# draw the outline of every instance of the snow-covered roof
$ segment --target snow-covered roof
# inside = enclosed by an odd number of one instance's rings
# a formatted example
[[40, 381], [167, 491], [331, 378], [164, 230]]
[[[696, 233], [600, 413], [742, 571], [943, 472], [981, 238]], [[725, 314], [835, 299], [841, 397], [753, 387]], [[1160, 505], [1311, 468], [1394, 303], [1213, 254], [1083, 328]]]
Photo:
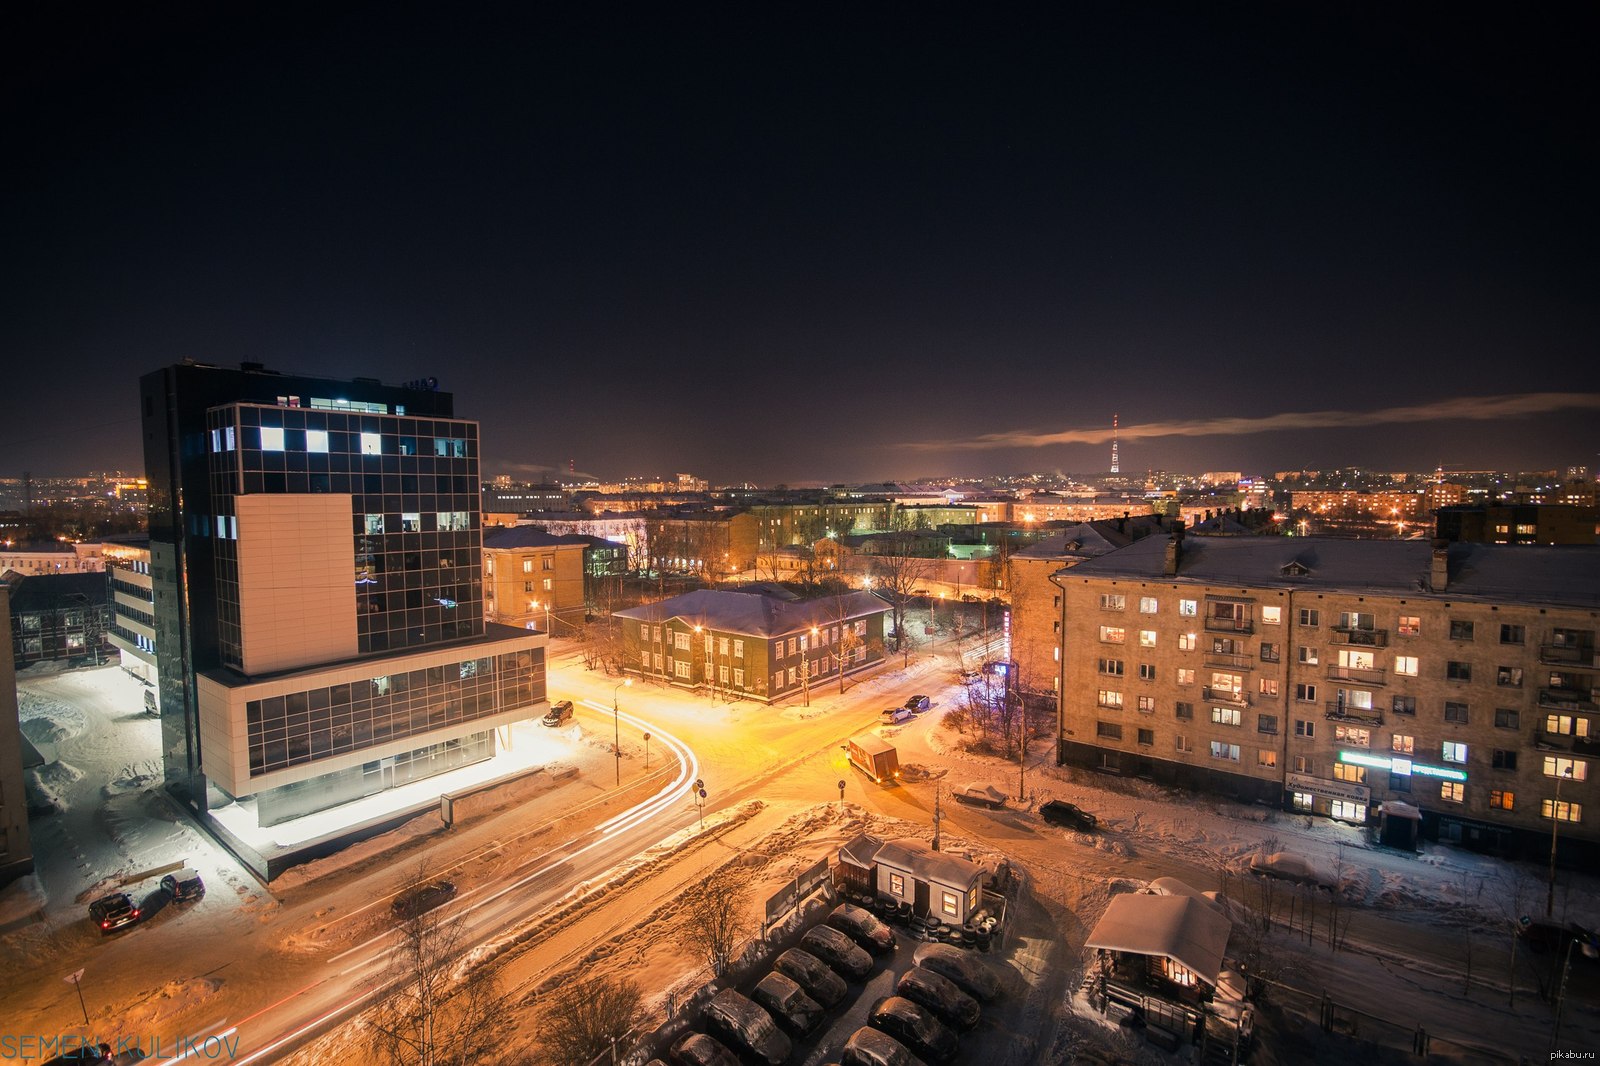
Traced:
[[531, 526], [516, 526], [485, 529], [482, 540], [484, 549], [493, 550], [569, 546], [586, 546], [586, 541], [569, 536], [554, 535]]
[[1129, 540], [1127, 536], [1116, 537], [1107, 535], [1090, 523], [1080, 523], [1057, 531], [1012, 554], [1014, 558], [1043, 559], [1093, 557], [1111, 552], [1127, 544]]
[[861, 834], [839, 848], [839, 857], [842, 862], [868, 870], [874, 863], [879, 850], [883, 847], [884, 841], [880, 838], [870, 834]]
[[831, 624], [886, 612], [889, 608], [881, 599], [867, 592], [850, 592], [841, 597], [829, 596], [814, 600], [787, 602], [772, 595], [720, 590], [698, 590], [655, 603], [613, 612], [615, 616], [650, 622], [679, 618], [717, 631], [764, 637], [795, 633], [813, 626]]
[[1114, 896], [1086, 942], [1086, 947], [1171, 958], [1192, 972], [1209, 986], [1216, 983], [1231, 931], [1231, 923], [1207, 902], [1184, 895], [1159, 895], [1129, 893]]
[[908, 871], [920, 879], [935, 880], [942, 884], [967, 888], [982, 878], [984, 868], [965, 859], [945, 852], [933, 850], [931, 846], [909, 837], [886, 842], [877, 850], [876, 863]]
[[1420, 809], [1406, 802], [1397, 800], [1389, 800], [1382, 803], [1380, 810], [1383, 814], [1395, 817], [1401, 817], [1412, 820], [1421, 820], [1421, 814]]
[[1284, 537], [1185, 537], [1177, 576], [1163, 573], [1169, 537], [1153, 536], [1073, 567], [1071, 577], [1124, 577], [1162, 582], [1383, 592], [1424, 598], [1485, 600], [1600, 607], [1600, 547], [1452, 543], [1447, 548], [1448, 580], [1445, 591], [1433, 593], [1429, 582], [1433, 549], [1428, 541], [1372, 540]]
[[1214, 898], [1176, 878], [1166, 876], [1157, 878], [1150, 883], [1150, 890], [1155, 894], [1163, 895], [1182, 896], [1198, 900], [1220, 911], [1220, 905]]

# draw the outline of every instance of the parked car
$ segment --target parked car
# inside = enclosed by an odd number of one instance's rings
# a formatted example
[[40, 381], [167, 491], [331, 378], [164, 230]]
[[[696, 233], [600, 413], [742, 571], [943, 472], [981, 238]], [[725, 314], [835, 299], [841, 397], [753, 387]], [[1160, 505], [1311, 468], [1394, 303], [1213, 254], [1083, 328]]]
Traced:
[[954, 1033], [940, 1022], [927, 1010], [910, 1000], [896, 995], [882, 998], [873, 1005], [869, 1015], [869, 1025], [891, 1035], [915, 1054], [927, 1061], [935, 1063], [947, 1063], [956, 1055], [957, 1039]]
[[126, 893], [116, 892], [102, 897], [89, 904], [89, 914], [103, 935], [137, 922], [142, 915], [142, 911]]
[[415, 886], [400, 893], [393, 901], [391, 906], [394, 916], [402, 920], [413, 919], [429, 911], [442, 905], [455, 897], [457, 890], [453, 882], [442, 880], [431, 884]]
[[1040, 815], [1049, 823], [1087, 833], [1096, 831], [1099, 826], [1096, 816], [1083, 810], [1075, 805], [1061, 800], [1050, 800], [1040, 806]]
[[924, 1066], [923, 1062], [895, 1038], [880, 1030], [869, 1026], [860, 1028], [847, 1039], [841, 1054], [841, 1066]]
[[974, 1027], [980, 1019], [981, 1009], [976, 1001], [947, 978], [921, 966], [914, 966], [900, 977], [896, 987], [897, 994], [921, 1005], [946, 1023], [962, 1030], [968, 1030]]
[[1313, 860], [1299, 853], [1287, 851], [1277, 851], [1264, 856], [1258, 855], [1252, 859], [1249, 869], [1254, 874], [1304, 885], [1331, 888], [1337, 887], [1336, 881]]
[[815, 1000], [825, 1007], [832, 1007], [842, 1001], [848, 992], [848, 988], [843, 979], [818, 957], [802, 949], [794, 948], [784, 951], [774, 962], [774, 969], [793, 980]]
[[929, 710], [931, 703], [930, 698], [924, 694], [917, 694], [908, 698], [905, 704], [905, 708], [915, 713], [921, 713]]
[[885, 725], [893, 725], [902, 723], [913, 718], [913, 712], [905, 707], [888, 708], [880, 713], [880, 722]]
[[957, 800], [964, 803], [996, 809], [1004, 808], [1008, 800], [1007, 794], [991, 785], [978, 786], [974, 785], [955, 789], [953, 794]]
[[945, 944], [930, 943], [919, 946], [913, 957], [914, 964], [930, 970], [956, 984], [960, 989], [981, 1002], [992, 1002], [999, 994], [999, 982], [995, 975], [978, 959], [958, 948]]
[[846, 903], [837, 906], [826, 919], [827, 925], [844, 933], [869, 953], [876, 955], [892, 950], [895, 946], [894, 934], [890, 928], [865, 908]]
[[173, 874], [168, 874], [161, 879], [160, 886], [174, 902], [184, 902], [203, 898], [205, 894], [205, 886], [200, 874], [193, 869], [185, 868]]
[[568, 721], [573, 717], [574, 707], [571, 700], [563, 700], [552, 704], [548, 712], [541, 720], [543, 725], [549, 727], [556, 727]]
[[824, 924], [808, 930], [801, 939], [801, 946], [825, 962], [838, 973], [853, 980], [860, 980], [870, 973], [873, 965], [871, 956], [844, 934]]
[[670, 1047], [669, 1056], [676, 1066], [741, 1066], [738, 1057], [712, 1037], [699, 1033], [689, 1033], [682, 1037]]
[[804, 1036], [816, 1028], [824, 1018], [824, 1008], [807, 994], [794, 980], [778, 971], [768, 972], [754, 988], [751, 998], [771, 1015], [778, 1023], [797, 1035]]
[[702, 1017], [708, 1029], [726, 1045], [769, 1066], [782, 1066], [792, 1050], [791, 1041], [778, 1029], [771, 1016], [756, 1003], [733, 989], [723, 989], [706, 1005]]

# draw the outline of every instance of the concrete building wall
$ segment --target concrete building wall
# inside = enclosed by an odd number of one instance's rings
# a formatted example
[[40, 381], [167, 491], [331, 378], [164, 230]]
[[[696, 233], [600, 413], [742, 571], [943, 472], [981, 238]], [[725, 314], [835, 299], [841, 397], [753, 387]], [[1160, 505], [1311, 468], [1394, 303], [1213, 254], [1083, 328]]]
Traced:
[[252, 677], [357, 656], [359, 649], [356, 612], [355, 555], [351, 529], [351, 499], [349, 495], [333, 494], [268, 494], [239, 496], [235, 502], [239, 522], [238, 568], [242, 671]]

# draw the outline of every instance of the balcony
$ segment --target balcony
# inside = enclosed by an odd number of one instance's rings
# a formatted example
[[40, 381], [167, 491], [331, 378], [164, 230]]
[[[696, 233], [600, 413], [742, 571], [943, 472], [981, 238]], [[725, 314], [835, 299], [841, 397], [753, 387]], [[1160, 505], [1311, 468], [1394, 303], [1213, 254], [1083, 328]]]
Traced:
[[1206, 702], [1225, 704], [1230, 706], [1243, 707], [1249, 706], [1251, 702], [1249, 694], [1241, 691], [1213, 688], [1208, 686], [1203, 688], [1203, 697]]
[[1541, 644], [1539, 648], [1539, 661], [1546, 665], [1569, 666], [1584, 670], [1590, 670], [1598, 668], [1593, 646], [1561, 644]]
[[1337, 646], [1351, 646], [1381, 648], [1388, 646], [1388, 630], [1383, 630], [1333, 626], [1330, 644]]
[[1325, 716], [1328, 720], [1348, 722], [1379, 726], [1383, 725], [1383, 714], [1378, 708], [1360, 708], [1335, 700], [1325, 702]]
[[1205, 655], [1203, 660], [1206, 667], [1225, 669], [1249, 670], [1254, 668], [1256, 662], [1251, 656], [1236, 654], [1216, 652], [1210, 652]]
[[1381, 686], [1386, 684], [1386, 668], [1361, 668], [1329, 664], [1326, 675], [1329, 680], [1368, 685]]
[[1565, 752], [1592, 757], [1600, 754], [1600, 738], [1556, 733], [1541, 730], [1536, 737], [1536, 747], [1541, 750]]
[[1539, 691], [1538, 703], [1541, 708], [1581, 712], [1593, 712], [1600, 709], [1594, 700], [1592, 690], [1582, 690], [1559, 688], [1544, 688]]
[[1204, 627], [1207, 631], [1240, 634], [1254, 634], [1253, 622], [1249, 619], [1239, 619], [1207, 616], [1204, 620]]

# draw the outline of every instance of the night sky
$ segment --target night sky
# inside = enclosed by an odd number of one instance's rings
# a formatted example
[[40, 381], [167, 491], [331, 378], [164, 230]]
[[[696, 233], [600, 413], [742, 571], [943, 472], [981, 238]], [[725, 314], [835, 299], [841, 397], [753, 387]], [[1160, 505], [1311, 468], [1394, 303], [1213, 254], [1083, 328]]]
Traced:
[[1104, 471], [1110, 447], [1095, 435], [1121, 413], [1123, 472], [1359, 466], [1544, 468], [1600, 462], [1599, 146], [1592, 6], [1111, 3], [1010, 5], [385, 5], [354, 7], [11, 4], [1, 16], [5, 283], [0, 291], [0, 477], [141, 468], [136, 378], [182, 357], [341, 377], [436, 378], [483, 427], [486, 475], [568, 467], [601, 477], [690, 471], [716, 482], [800, 483], [1029, 470]]

